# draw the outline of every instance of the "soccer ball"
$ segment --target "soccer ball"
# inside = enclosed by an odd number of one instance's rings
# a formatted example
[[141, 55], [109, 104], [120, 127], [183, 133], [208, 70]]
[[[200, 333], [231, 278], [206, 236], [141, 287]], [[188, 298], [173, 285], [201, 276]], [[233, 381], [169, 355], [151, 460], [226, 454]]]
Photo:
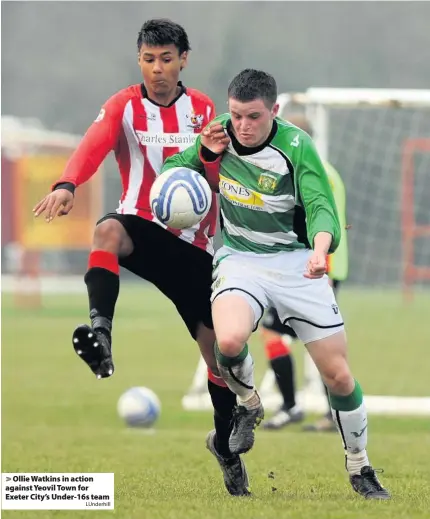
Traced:
[[123, 419], [128, 426], [133, 427], [140, 427], [149, 428], [155, 423], [159, 416], [161, 411], [161, 404], [159, 399], [153, 391], [145, 387], [133, 387], [123, 393], [118, 402], [117, 408], [119, 416]]
[[150, 193], [150, 202], [152, 211], [155, 217], [161, 222], [169, 227], [176, 229], [186, 229], [192, 227], [202, 221], [208, 213], [211, 206], [212, 194], [209, 185], [203, 176], [195, 171], [184, 167], [175, 167], [161, 174], [153, 183]]

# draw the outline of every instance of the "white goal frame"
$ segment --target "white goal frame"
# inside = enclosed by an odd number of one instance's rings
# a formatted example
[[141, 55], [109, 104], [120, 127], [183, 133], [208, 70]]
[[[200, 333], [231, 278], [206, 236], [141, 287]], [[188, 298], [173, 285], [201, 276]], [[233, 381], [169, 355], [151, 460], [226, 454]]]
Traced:
[[[321, 88], [309, 88], [305, 93], [285, 93], [278, 96], [281, 114], [290, 105], [301, 105], [307, 116], [312, 122], [314, 141], [322, 158], [327, 160], [328, 150], [329, 120], [327, 107], [343, 106], [422, 107], [430, 108], [430, 90], [363, 89]], [[384, 415], [391, 415], [430, 416], [430, 397], [377, 396], [373, 395], [365, 395], [365, 403], [369, 413]], [[305, 373], [304, 386], [297, 394], [297, 401], [307, 413], [325, 413], [327, 404], [320, 377], [315, 365], [305, 350], [304, 367]], [[192, 411], [200, 411], [212, 409], [210, 397], [207, 391], [207, 370], [204, 360], [200, 358], [195, 374], [188, 392], [182, 399], [182, 405], [184, 409]], [[276, 410], [282, 403], [282, 399], [276, 388], [274, 373], [269, 368], [265, 373], [259, 387], [259, 392], [266, 410]]]

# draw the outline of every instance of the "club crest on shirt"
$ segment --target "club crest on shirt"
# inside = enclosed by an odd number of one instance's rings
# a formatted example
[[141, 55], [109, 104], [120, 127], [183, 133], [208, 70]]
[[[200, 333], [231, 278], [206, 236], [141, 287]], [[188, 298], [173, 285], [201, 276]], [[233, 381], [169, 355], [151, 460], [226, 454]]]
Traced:
[[199, 129], [201, 129], [203, 122], [204, 116], [200, 114], [196, 114], [192, 113], [192, 114], [186, 116], [189, 121], [188, 123], [187, 121], [187, 127], [194, 130]]
[[154, 122], [157, 120], [157, 117], [155, 113], [151, 112], [147, 112], [146, 115], [146, 117], [147, 121]]
[[262, 173], [259, 178], [258, 181], [258, 185], [261, 190], [262, 191], [266, 193], [273, 193], [276, 187], [277, 183], [277, 178], [274, 176], [267, 173]]

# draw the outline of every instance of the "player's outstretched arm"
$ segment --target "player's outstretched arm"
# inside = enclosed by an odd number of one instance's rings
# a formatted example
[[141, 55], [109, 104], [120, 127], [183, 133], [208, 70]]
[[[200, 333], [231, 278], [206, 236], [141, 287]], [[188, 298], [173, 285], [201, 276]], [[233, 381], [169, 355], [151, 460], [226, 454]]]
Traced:
[[52, 187], [52, 192], [39, 201], [33, 209], [34, 216], [38, 217], [44, 212], [46, 222], [51, 222], [55, 217], [67, 215], [73, 207], [75, 188], [89, 180], [93, 176], [108, 153], [116, 147], [120, 133], [123, 104], [122, 100], [116, 94], [106, 102], [96, 119], [89, 128], [77, 148], [71, 156], [61, 177]]
[[202, 173], [207, 179], [213, 189], [218, 190], [219, 175], [219, 163], [223, 153], [229, 144], [230, 140], [226, 134], [223, 126], [219, 123], [215, 121], [207, 125], [197, 139], [193, 146], [168, 158], [165, 162], [162, 169], [163, 172], [174, 167], [186, 167]]
[[[300, 159], [297, 172], [297, 181], [299, 193], [306, 213], [306, 219], [308, 238], [309, 242], [315, 251], [317, 243], [315, 239], [319, 232], [330, 235], [331, 239], [327, 253], [333, 253], [338, 247], [341, 235], [340, 223], [334, 199], [324, 167], [311, 139], [302, 139], [301, 146], [302, 146]], [[319, 237], [318, 243], [326, 244], [326, 238]]]

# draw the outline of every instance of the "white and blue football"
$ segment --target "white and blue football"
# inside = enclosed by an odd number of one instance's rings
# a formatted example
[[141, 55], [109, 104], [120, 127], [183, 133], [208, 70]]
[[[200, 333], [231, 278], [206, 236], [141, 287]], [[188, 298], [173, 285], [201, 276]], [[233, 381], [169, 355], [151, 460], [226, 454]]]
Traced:
[[212, 193], [208, 183], [204, 177], [196, 171], [183, 167], [176, 167], [166, 171], [157, 177], [152, 186], [150, 193], [150, 202], [152, 211], [155, 217], [161, 222], [169, 227], [176, 229], [186, 229], [192, 227], [202, 221], [208, 213], [211, 207]]
[[129, 427], [141, 427], [148, 428], [154, 425], [161, 413], [161, 404], [159, 399], [153, 391], [145, 387], [133, 387], [123, 393], [118, 402], [117, 409], [119, 415]]

